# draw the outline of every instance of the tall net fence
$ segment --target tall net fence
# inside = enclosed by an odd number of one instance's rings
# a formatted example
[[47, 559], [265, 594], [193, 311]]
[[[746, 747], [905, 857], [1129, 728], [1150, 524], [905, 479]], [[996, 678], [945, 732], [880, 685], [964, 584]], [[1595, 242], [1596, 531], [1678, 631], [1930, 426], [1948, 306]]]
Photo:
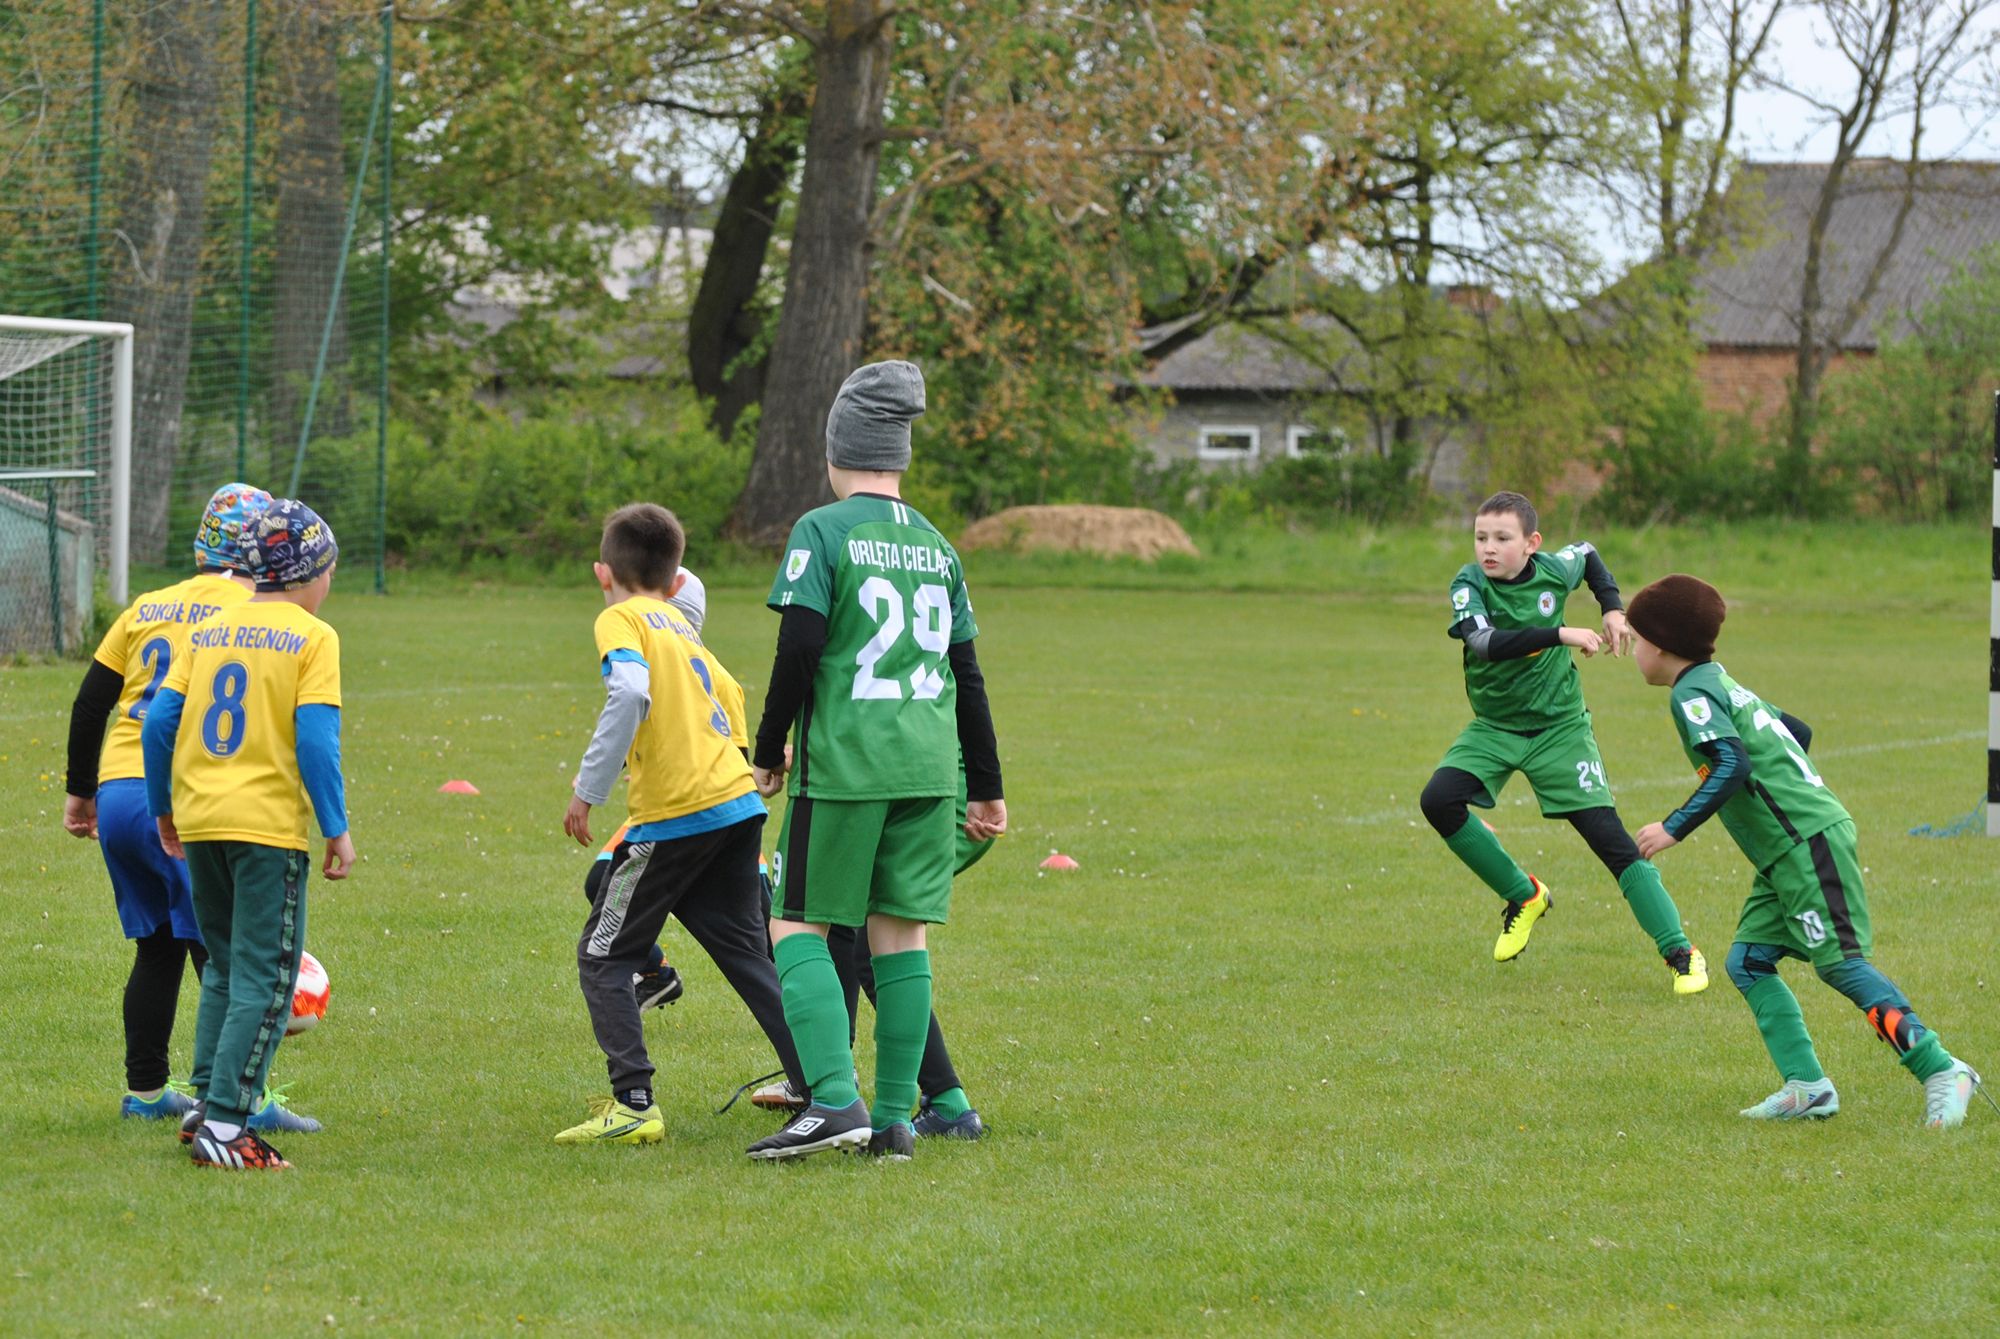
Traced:
[[[195, 521], [211, 490], [234, 477], [303, 498], [329, 518], [341, 539], [344, 566], [381, 568], [380, 456], [387, 413], [389, 130], [394, 31], [379, 0], [0, 0], [0, 315], [131, 322], [135, 329], [131, 546], [134, 564], [186, 568]], [[92, 469], [86, 415], [108, 398], [102, 365], [86, 362], [0, 379], [0, 450], [46, 468]], [[90, 478], [60, 487], [58, 509], [93, 522], [102, 503]]]

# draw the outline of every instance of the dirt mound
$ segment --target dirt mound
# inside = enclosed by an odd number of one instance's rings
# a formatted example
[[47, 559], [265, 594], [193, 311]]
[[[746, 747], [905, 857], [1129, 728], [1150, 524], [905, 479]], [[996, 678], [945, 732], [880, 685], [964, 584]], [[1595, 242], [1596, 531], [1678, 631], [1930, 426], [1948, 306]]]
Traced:
[[957, 546], [962, 550], [995, 549], [1015, 551], [1085, 552], [1110, 557], [1134, 557], [1150, 562], [1165, 554], [1199, 555], [1199, 551], [1184, 530], [1171, 518], [1152, 510], [1093, 505], [1017, 506], [977, 521], [964, 532]]

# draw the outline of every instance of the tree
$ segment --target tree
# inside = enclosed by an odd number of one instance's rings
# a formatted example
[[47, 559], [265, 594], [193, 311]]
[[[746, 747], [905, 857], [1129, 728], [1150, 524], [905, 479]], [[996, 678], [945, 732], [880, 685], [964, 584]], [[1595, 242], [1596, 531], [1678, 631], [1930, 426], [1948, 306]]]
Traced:
[[149, 74], [132, 86], [132, 123], [144, 133], [120, 154], [116, 195], [118, 225], [108, 262], [110, 282], [106, 316], [134, 324], [133, 419], [144, 433], [145, 449], [133, 452], [130, 552], [142, 561], [160, 561], [168, 551], [168, 502], [178, 453], [192, 334], [191, 322], [219, 106], [215, 61], [224, 0], [188, 0], [147, 6], [139, 20], [140, 55]]
[[[1834, 150], [1809, 214], [1797, 307], [1793, 314], [1797, 338], [1785, 441], [1776, 469], [1790, 510], [1808, 507], [1813, 484], [1811, 461], [1823, 377], [1834, 353], [1872, 303], [1886, 268], [1898, 249], [1915, 198], [1929, 116], [1943, 104], [1967, 96], [1966, 79], [1994, 49], [1994, 36], [1978, 34], [1982, 19], [1995, 7], [1992, 0], [1820, 0], [1822, 18], [1833, 46], [1854, 76], [1853, 89], [1840, 101], [1796, 86], [1790, 90], [1827, 118], [1835, 134]], [[1877, 125], [1899, 117], [1908, 119], [1909, 129], [1896, 211], [1886, 236], [1854, 270], [1861, 277], [1844, 305], [1827, 311], [1828, 234], [1854, 160]]]

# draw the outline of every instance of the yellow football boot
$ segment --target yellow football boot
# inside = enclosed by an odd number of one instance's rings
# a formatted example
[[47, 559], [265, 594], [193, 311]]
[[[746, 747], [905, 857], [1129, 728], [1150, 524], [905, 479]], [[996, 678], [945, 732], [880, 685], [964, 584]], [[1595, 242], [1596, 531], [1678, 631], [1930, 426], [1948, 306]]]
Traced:
[[590, 1117], [582, 1123], [566, 1129], [554, 1136], [555, 1142], [563, 1144], [604, 1143], [629, 1144], [649, 1144], [663, 1142], [664, 1124], [656, 1103], [642, 1111], [634, 1110], [609, 1095], [590, 1098], [588, 1106]]
[[1665, 960], [1674, 974], [1673, 989], [1677, 995], [1685, 996], [1697, 994], [1708, 988], [1709, 976], [1705, 957], [1699, 949], [1690, 944], [1687, 949], [1671, 952]]
[[1494, 946], [1495, 962], [1506, 962], [1519, 955], [1527, 947], [1534, 924], [1554, 905], [1551, 892], [1541, 880], [1530, 875], [1535, 894], [1523, 902], [1508, 902], [1503, 912], [1502, 930]]

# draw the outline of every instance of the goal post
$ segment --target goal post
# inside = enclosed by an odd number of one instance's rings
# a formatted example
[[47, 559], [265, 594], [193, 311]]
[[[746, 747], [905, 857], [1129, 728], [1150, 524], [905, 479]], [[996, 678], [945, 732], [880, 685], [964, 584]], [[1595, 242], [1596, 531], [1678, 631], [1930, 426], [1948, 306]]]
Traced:
[[1989, 837], [2000, 837], [2000, 392], [1996, 392], [1993, 455], [1992, 575], [1990, 626], [1988, 789], [1986, 811], [1986, 832]]
[[[0, 476], [45, 484], [49, 505], [89, 530], [93, 560], [104, 567], [110, 599], [121, 606], [129, 597], [134, 332], [131, 323], [53, 319], [0, 314]], [[54, 534], [59, 516], [46, 518]]]

